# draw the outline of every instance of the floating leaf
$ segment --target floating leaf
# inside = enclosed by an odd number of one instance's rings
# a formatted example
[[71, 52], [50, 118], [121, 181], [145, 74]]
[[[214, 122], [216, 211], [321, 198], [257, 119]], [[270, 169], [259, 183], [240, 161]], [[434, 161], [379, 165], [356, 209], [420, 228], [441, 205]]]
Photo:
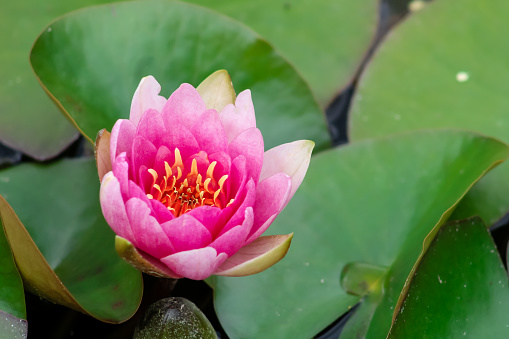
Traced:
[[32, 71], [28, 60], [31, 46], [39, 33], [53, 19], [65, 13], [86, 6], [113, 1], [97, 0], [47, 0], [43, 1], [33, 0], [23, 0], [19, 1], [1, 1], [0, 6], [0, 43], [3, 51], [0, 55], [0, 78], [3, 79], [0, 86], [0, 141], [37, 159], [44, 160], [55, 156], [76, 139], [79, 134], [73, 127], [62, 115], [40, 87]]
[[[509, 31], [509, 1], [495, 0], [485, 4], [475, 0], [449, 0], [432, 2], [397, 26], [382, 44], [365, 70], [358, 85], [358, 90], [352, 102], [350, 121], [350, 137], [353, 141], [411, 130], [451, 127], [477, 131], [509, 143], [509, 135], [507, 131], [509, 124], [509, 102], [506, 91], [509, 75], [507, 32]], [[480, 214], [490, 225], [509, 210], [509, 164], [505, 164], [479, 182], [466, 199], [465, 206], [460, 206], [455, 219]]]
[[[386, 292], [389, 287], [396, 292], [393, 306], [414, 263], [419, 255], [423, 239], [436, 224], [444, 221], [448, 211], [486, 171], [509, 156], [508, 147], [493, 139], [466, 132], [454, 131], [429, 131], [412, 134], [405, 134], [377, 140], [368, 140], [321, 153], [312, 158], [308, 172], [296, 195], [270, 228], [270, 232], [279, 233], [295, 232], [291, 247], [286, 257], [272, 268], [254, 276], [236, 279], [219, 277], [214, 278], [216, 310], [223, 326], [231, 338], [289, 337], [294, 338], [309, 338], [316, 334], [352, 307], [361, 297], [348, 294], [340, 285], [340, 275], [346, 264], [359, 263], [392, 268], [402, 251], [406, 260], [396, 266], [401, 272], [399, 280], [391, 281], [390, 270], [382, 281]], [[372, 292], [365, 297], [367, 308], [357, 309], [354, 316], [365, 314], [363, 318], [349, 319], [364, 326], [355, 330], [365, 331], [380, 299]], [[385, 327], [378, 334], [389, 331], [392, 312], [384, 309], [389, 318], [380, 320]], [[376, 291], [382, 288], [375, 284], [369, 290]]]
[[509, 281], [496, 247], [485, 226], [479, 218], [473, 219], [450, 223], [440, 229], [418, 261], [406, 292], [400, 297], [400, 306], [388, 337], [389, 339], [426, 337], [435, 338], [443, 337], [452, 338], [509, 338]]
[[89, 314], [103, 321], [115, 323], [125, 321], [134, 314], [141, 300], [142, 282], [140, 273], [119, 258], [114, 249], [114, 234], [103, 218], [99, 203], [99, 184], [95, 162], [91, 159], [64, 160], [50, 165], [26, 164], [0, 171], [0, 195], [0, 211], [5, 231], [17, 265], [29, 290], [53, 301]]
[[265, 38], [294, 65], [308, 83], [321, 104], [325, 105], [329, 103], [337, 93], [351, 82], [363, 58], [375, 36], [378, 22], [379, 1], [323, 0], [306, 1], [270, 0], [260, 1], [238, 0], [234, 1], [228, 0], [187, 0], [213, 9], [234, 18], [251, 27]]
[[294, 69], [263, 40], [241, 24], [209, 10], [185, 3], [165, 1], [134, 1], [90, 8], [69, 14], [54, 22], [37, 39], [31, 52], [31, 61], [35, 71], [47, 91], [68, 114], [70, 118], [90, 141], [95, 140], [98, 131], [104, 128], [110, 131], [117, 118], [128, 118], [131, 100], [137, 85], [143, 76], [153, 75], [162, 86], [162, 95], [167, 97], [184, 81], [196, 86], [208, 76], [218, 69], [226, 69], [230, 74], [237, 93], [247, 88], [251, 89], [257, 116], [258, 127], [264, 132], [266, 149], [297, 139], [309, 139], [315, 141], [318, 148], [328, 147], [330, 142], [323, 115], [307, 85]]

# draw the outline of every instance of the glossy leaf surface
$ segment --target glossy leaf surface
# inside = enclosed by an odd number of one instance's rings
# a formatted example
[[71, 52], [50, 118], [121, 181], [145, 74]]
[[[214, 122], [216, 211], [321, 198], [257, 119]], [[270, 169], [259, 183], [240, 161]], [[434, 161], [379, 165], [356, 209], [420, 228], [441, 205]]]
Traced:
[[496, 247], [485, 226], [478, 217], [468, 220], [446, 224], [440, 229], [427, 250], [418, 262], [417, 267], [389, 335], [389, 339], [410, 338], [504, 338], [509, 337], [509, 281]]
[[0, 56], [0, 76], [3, 80], [0, 84], [0, 135], [0, 141], [37, 159], [44, 160], [53, 157], [65, 148], [77, 137], [78, 133], [62, 115], [40, 87], [33, 73], [28, 59], [31, 47], [37, 36], [51, 20], [67, 12], [83, 7], [113, 1], [95, 0], [75, 0], [71, 1], [59, 0], [40, 1], [36, 0], [22, 0], [20, 1], [1, 1], [0, 6], [0, 42], [2, 49]]
[[[348, 294], [340, 285], [340, 274], [348, 263], [362, 263], [391, 268], [402, 252], [405, 260], [397, 266], [399, 280], [392, 281], [389, 275], [382, 282], [395, 291], [394, 305], [405, 280], [420, 252], [424, 238], [436, 224], [443, 221], [444, 212], [453, 206], [485, 171], [508, 156], [508, 147], [495, 140], [470, 133], [454, 131], [430, 131], [395, 136], [378, 140], [368, 140], [321, 153], [313, 157], [306, 177], [293, 199], [269, 229], [271, 233], [280, 234], [295, 232], [292, 245], [286, 257], [272, 268], [254, 276], [236, 279], [216, 277], [212, 283], [215, 287], [215, 306], [222, 324], [231, 338], [283, 337], [311, 338], [357, 303], [361, 297]], [[372, 313], [359, 310], [355, 314], [366, 314], [356, 322], [364, 326], [359, 329], [366, 332]], [[389, 318], [380, 318], [383, 325], [378, 333], [389, 331], [392, 312], [384, 309]], [[374, 298], [377, 304], [368, 304], [374, 311], [380, 298]], [[368, 290], [375, 291], [381, 288], [375, 285]]]
[[[3, 230], [3, 219], [0, 214], [0, 275], [1, 279], [0, 292], [0, 311], [4, 312], [20, 319], [26, 319], [26, 314], [24, 296], [23, 285], [12, 255], [10, 247]], [[2, 317], [0, 314], [0, 320]]]
[[136, 310], [141, 299], [142, 285], [140, 273], [126, 263], [116, 254], [114, 246], [114, 234], [103, 218], [99, 203], [99, 184], [95, 162], [91, 159], [66, 160], [48, 165], [25, 164], [1, 171], [0, 175], [3, 183], [0, 187], [0, 195], [8, 201], [9, 205], [4, 202], [0, 205], [0, 211], [8, 239], [18, 266], [28, 284], [30, 290], [54, 301], [89, 314], [101, 320], [115, 323], [127, 320]]
[[204, 0], [186, 0], [194, 3], [214, 9], [246, 24], [265, 38], [293, 64], [309, 84], [318, 100], [322, 105], [326, 105], [338, 92], [350, 83], [375, 35], [378, 19], [378, 1], [372, 0], [361, 1], [341, 0], [316, 0], [312, 1], [262, 0], [255, 1], [243, 0], [218, 0], [214, 1]]
[[91, 8], [70, 14], [51, 24], [37, 40], [31, 54], [31, 61], [36, 73], [48, 91], [66, 111], [79, 128], [90, 140], [94, 140], [98, 131], [104, 128], [110, 131], [117, 118], [128, 118], [131, 99], [142, 76], [153, 75], [162, 86], [162, 95], [167, 97], [182, 83], [187, 82], [196, 86], [216, 70], [225, 69], [229, 72], [237, 93], [247, 88], [251, 89], [257, 117], [257, 125], [264, 135], [266, 149], [298, 139], [309, 139], [315, 141], [318, 149], [327, 147], [330, 142], [323, 115], [309, 88], [290, 65], [263, 40], [241, 24], [204, 8], [184, 3], [168, 1], [135, 1]]
[[[405, 131], [422, 129], [451, 127], [477, 131], [509, 143], [508, 127], [509, 123], [509, 103], [506, 86], [509, 81], [509, 74], [507, 33], [509, 29], [509, 2], [502, 0], [491, 1], [487, 4], [474, 0], [448, 0], [444, 1], [433, 1], [398, 25], [381, 45], [362, 75], [357, 92], [352, 102], [349, 134], [352, 141]], [[509, 209], [509, 164], [505, 164], [481, 181], [465, 201], [466, 205], [460, 206], [455, 219], [480, 214], [487, 223], [491, 224], [505, 214]]]

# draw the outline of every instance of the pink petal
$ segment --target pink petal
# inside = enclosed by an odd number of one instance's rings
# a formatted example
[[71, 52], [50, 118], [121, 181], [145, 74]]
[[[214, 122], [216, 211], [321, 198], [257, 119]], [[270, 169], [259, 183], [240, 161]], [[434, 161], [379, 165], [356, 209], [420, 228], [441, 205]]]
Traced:
[[220, 121], [218, 113], [214, 110], [207, 110], [199, 117], [190, 129], [191, 133], [193, 134], [197, 141], [201, 150], [205, 151], [209, 154], [222, 151], [228, 151], [228, 144], [225, 133]]
[[272, 266], [283, 258], [288, 251], [294, 233], [287, 235], [282, 235], [266, 236], [258, 238], [250, 244], [243, 247], [234, 255], [226, 260], [218, 269], [214, 274], [219, 275], [237, 277], [255, 274], [263, 271]]
[[153, 214], [156, 218], [160, 225], [171, 220], [175, 219], [175, 216], [168, 210], [166, 206], [161, 203], [160, 201], [152, 199], [150, 199], [151, 206]]
[[150, 201], [141, 187], [138, 186], [135, 182], [131, 181], [130, 180], [128, 184], [129, 190], [129, 197], [132, 198], [137, 198], [141, 200], [148, 206], [150, 205]]
[[161, 261], [167, 265], [171, 270], [177, 274], [190, 279], [199, 280], [207, 278], [227, 259], [227, 255], [224, 253], [217, 255], [216, 249], [209, 247], [181, 252], [173, 254], [161, 259]]
[[204, 226], [207, 228], [210, 234], [213, 234], [216, 224], [222, 213], [221, 209], [214, 206], [209, 206], [205, 205], [194, 209], [186, 213], [186, 215], [191, 216], [200, 222]]
[[165, 146], [160, 146], [157, 151], [155, 158], [154, 165], [154, 169], [158, 174], [161, 179], [165, 174], [165, 166], [164, 162], [166, 161], [170, 166], [172, 166], [174, 162], [174, 150], [170, 150]]
[[119, 180], [114, 176], [113, 172], [108, 172], [103, 178], [100, 190], [100, 202], [103, 214], [108, 224], [116, 234], [128, 240], [136, 246], [136, 242], [134, 236], [126, 211], [123, 199], [121, 194]]
[[185, 214], [161, 225], [162, 228], [174, 246], [176, 252], [191, 250], [207, 246], [211, 241], [211, 235], [207, 228], [197, 220], [191, 216]]
[[158, 111], [149, 108], [146, 112], [142, 115], [137, 127], [136, 134], [142, 136], [148, 140], [157, 148], [163, 143], [163, 139], [166, 134], [166, 131], [163, 120], [161, 116]]
[[291, 181], [292, 187], [288, 198], [288, 202], [291, 199], [300, 185], [307, 171], [309, 165], [310, 159], [314, 145], [314, 142], [306, 140], [302, 140], [280, 145], [265, 152], [259, 181], [261, 181], [279, 172], [285, 173], [291, 177]]
[[214, 172], [219, 174], [219, 179], [222, 175], [226, 174], [230, 174], [231, 164], [231, 159], [228, 153], [224, 152], [217, 152], [215, 153], [209, 154], [208, 156], [210, 163], [214, 161], [218, 162], [217, 163]]
[[130, 112], [130, 116], [129, 120], [133, 122], [134, 125], [138, 125], [138, 123], [145, 112], [150, 108], [157, 110], [159, 112], [161, 112], [167, 100], [163, 97], [158, 95], [161, 91], [161, 87], [158, 83], [153, 76], [147, 76], [142, 79], [135, 92], [132, 100]]
[[251, 93], [250, 90], [245, 90], [239, 94], [236, 100], [235, 105], [229, 104], [221, 111], [219, 115], [229, 143], [230, 143], [239, 135], [244, 131], [250, 128], [256, 127], [256, 122], [254, 109], [251, 97]]
[[172, 244], [162, 229], [161, 226], [154, 217], [150, 215], [151, 210], [145, 202], [137, 198], [131, 198], [125, 205], [126, 207], [127, 215], [131, 225], [134, 236], [136, 240], [136, 247], [157, 258], [164, 257], [175, 252]]
[[127, 201], [129, 194], [128, 184], [129, 180], [129, 165], [127, 161], [126, 155], [125, 151], [118, 156], [113, 164], [113, 172], [115, 176], [119, 182], [122, 195], [124, 201]]
[[246, 167], [247, 175], [255, 180], [255, 182], [258, 182], [259, 177], [263, 162], [264, 150], [263, 138], [260, 131], [256, 128], [250, 128], [241, 133], [238, 137], [229, 144], [229, 153], [232, 159], [234, 159], [240, 155], [244, 155], [246, 158]]
[[133, 176], [136, 178], [134, 174], [138, 174], [140, 166], [143, 165], [149, 168], [153, 168], [155, 158], [157, 150], [155, 146], [151, 142], [145, 138], [139, 135], [134, 138], [132, 145], [132, 162], [133, 166], [132, 170]]
[[110, 153], [111, 163], [114, 163], [116, 156], [122, 152], [126, 152], [127, 157], [131, 158], [131, 153], [132, 145], [136, 130], [136, 127], [130, 120], [118, 119], [113, 128], [111, 133], [110, 146]]
[[228, 231], [221, 235], [208, 246], [215, 248], [218, 253], [226, 253], [228, 256], [232, 256], [234, 254], [243, 246], [252, 226], [254, 217], [252, 207], [248, 207], [245, 211], [245, 213], [242, 224], [239, 225], [232, 228]]
[[[252, 208], [255, 204], [256, 190], [256, 186], [251, 178], [248, 183], [241, 189], [235, 198], [234, 202], [229, 206], [224, 209], [219, 222], [218, 221], [218, 225], [225, 225], [220, 229], [219, 236], [220, 236], [227, 232], [234, 227], [243, 223], [247, 209]], [[218, 233], [213, 233], [214, 236]]]
[[247, 242], [251, 242], [262, 234], [267, 229], [274, 219], [282, 210], [286, 203], [291, 190], [291, 178], [287, 175], [283, 173], [278, 173], [258, 183], [256, 190], [256, 198], [254, 208], [255, 215], [253, 227], [249, 236]]
[[110, 143], [111, 135], [106, 129], [102, 129], [98, 134], [96, 138], [95, 145], [95, 157], [98, 170], [99, 178], [101, 182], [105, 174], [112, 170], [112, 164], [110, 154]]
[[163, 143], [169, 150], [174, 151], [175, 148], [178, 148], [180, 152], [183, 159], [185, 159], [192, 155], [200, 151], [198, 143], [193, 135], [186, 126], [178, 122], [175, 118], [170, 116], [165, 118], [166, 133], [164, 137]]
[[194, 87], [189, 84], [184, 83], [174, 92], [172, 94], [166, 103], [162, 110], [162, 115], [168, 129], [170, 129], [171, 122], [170, 117], [174, 116], [177, 122], [184, 125], [185, 127], [190, 128], [202, 113], [206, 111], [206, 107], [201, 97]]

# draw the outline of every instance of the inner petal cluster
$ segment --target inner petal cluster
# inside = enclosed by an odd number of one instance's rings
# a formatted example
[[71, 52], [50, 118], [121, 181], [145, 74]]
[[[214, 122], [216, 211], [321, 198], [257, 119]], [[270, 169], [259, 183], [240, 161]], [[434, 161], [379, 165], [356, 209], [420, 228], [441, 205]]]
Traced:
[[170, 211], [177, 217], [190, 211], [195, 208], [206, 205], [210, 206], [214, 206], [221, 209], [228, 206], [233, 203], [234, 199], [227, 200], [225, 183], [228, 178], [227, 174], [220, 176], [219, 181], [215, 179], [214, 172], [217, 162], [215, 161], [211, 162], [203, 173], [200, 173], [197, 160], [193, 157], [190, 168], [186, 168], [182, 159], [179, 149], [175, 147], [175, 152], [174, 162], [172, 166], [165, 160], [163, 173], [158, 173], [155, 169], [151, 168], [146, 169], [145, 177], [148, 178], [145, 185], [145, 192], [148, 198], [160, 201]]

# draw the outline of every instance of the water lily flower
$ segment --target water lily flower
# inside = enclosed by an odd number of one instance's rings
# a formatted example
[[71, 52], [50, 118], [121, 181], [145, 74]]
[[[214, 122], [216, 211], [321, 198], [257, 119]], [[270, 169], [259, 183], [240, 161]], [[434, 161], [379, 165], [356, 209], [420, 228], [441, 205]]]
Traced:
[[105, 219], [117, 235], [115, 245], [120, 256], [137, 268], [152, 275], [176, 278], [204, 279], [211, 275], [242, 276], [257, 273], [271, 266], [284, 257], [290, 245], [292, 235], [261, 236], [293, 196], [307, 171], [314, 142], [298, 141], [281, 145], [264, 152], [263, 138], [256, 125], [254, 109], [249, 89], [236, 96], [227, 71], [218, 71], [211, 75], [196, 89], [188, 84], [183, 84], [167, 99], [159, 95], [161, 87], [152, 76], [143, 78], [133, 97], [129, 120], [123, 119], [117, 121], [110, 134], [104, 130], [100, 132], [96, 141], [96, 158], [101, 181], [100, 202]]

